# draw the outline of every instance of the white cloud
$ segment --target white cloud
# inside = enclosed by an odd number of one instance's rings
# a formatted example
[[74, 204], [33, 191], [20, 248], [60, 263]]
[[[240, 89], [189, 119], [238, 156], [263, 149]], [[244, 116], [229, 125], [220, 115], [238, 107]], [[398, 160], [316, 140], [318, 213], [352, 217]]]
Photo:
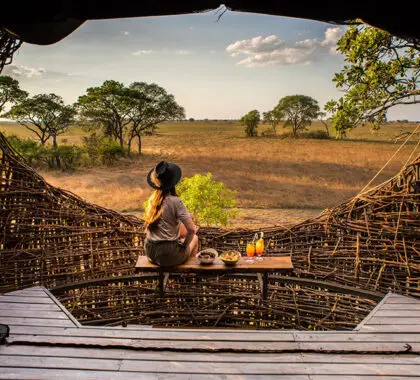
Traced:
[[196, 28], [193, 26], [189, 26], [190, 31], [191, 30], [194, 30]]
[[178, 49], [180, 50], [175, 50], [175, 54], [180, 55], [188, 55], [192, 54], [192, 52], [188, 50], [184, 50]]
[[10, 65], [5, 67], [5, 73], [6, 73], [11, 76], [18, 78], [34, 78], [41, 77], [45, 75], [46, 71], [44, 68], [34, 68], [26, 66], [14, 65]]
[[156, 54], [168, 54], [185, 55], [189, 55], [193, 53], [192, 51], [188, 50], [181, 49], [171, 50], [165, 49], [157, 50], [145, 49], [141, 49], [143, 50], [139, 50], [132, 53], [133, 56], [147, 55]]
[[122, 31], [123, 35], [126, 36], [130, 35], [130, 32], [128, 31]]
[[156, 51], [152, 50], [148, 50], [144, 49], [146, 50], [139, 50], [132, 53], [132, 55], [137, 56], [148, 54], [152, 54]]
[[333, 27], [335, 28], [328, 28], [325, 32], [325, 39], [321, 42], [321, 46], [330, 46], [334, 45], [335, 46], [337, 42], [342, 36], [345, 32], [343, 28], [337, 27]]
[[247, 67], [262, 67], [279, 66], [295, 64], [308, 65], [317, 59], [319, 53], [323, 51], [327, 51], [331, 54], [337, 54], [335, 47], [338, 40], [345, 31], [339, 27], [329, 28], [325, 31], [325, 37], [323, 41], [314, 38], [298, 41], [292, 45], [274, 35], [271, 35], [266, 37], [258, 36], [248, 40], [241, 40], [229, 45], [226, 49], [232, 57], [245, 56], [242, 60], [238, 61], [237, 65], [243, 65]]
[[226, 50], [232, 54], [232, 56], [236, 56], [240, 54], [253, 54], [273, 51], [285, 45], [286, 43], [285, 41], [278, 39], [278, 37], [274, 35], [271, 35], [266, 37], [258, 36], [253, 38], [249, 40], [243, 40], [237, 41], [226, 48]]

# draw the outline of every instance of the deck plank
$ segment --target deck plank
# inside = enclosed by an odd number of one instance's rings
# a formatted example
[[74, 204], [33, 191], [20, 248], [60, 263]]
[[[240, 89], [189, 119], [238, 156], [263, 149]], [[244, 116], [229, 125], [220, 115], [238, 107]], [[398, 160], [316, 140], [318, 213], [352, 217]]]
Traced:
[[9, 317], [32, 318], [38, 318], [42, 316], [42, 319], [64, 319], [68, 320], [67, 316], [60, 311], [62, 310], [54, 311], [37, 310], [19, 309], [15, 309], [12, 308], [8, 309], [0, 309], [0, 319], [4, 317]]
[[164, 375], [154, 372], [147, 373], [127, 372], [109, 372], [76, 370], [78, 369], [68, 370], [54, 369], [46, 371], [43, 369], [22, 369], [18, 371], [14, 368], [4, 367], [0, 373], [0, 379], [26, 379], [49, 380], [53, 379], [68, 380], [96, 380], [101, 379], [124, 380], [213, 380], [277, 380], [312, 380], [308, 375], [276, 375], [272, 376], [262, 375], [242, 375], [238, 378], [236, 375], [232, 376], [208, 374], [204, 375], [195, 374], [193, 375], [178, 374]]
[[57, 319], [35, 318], [29, 318], [7, 317], [0, 317], [0, 323], [10, 325], [38, 326], [43, 327], [41, 326], [62, 327], [74, 327], [74, 323], [68, 319]]
[[135, 326], [131, 328], [81, 326], [68, 311], [48, 290], [39, 287], [0, 297], [0, 323], [9, 324], [10, 334], [7, 345], [0, 346], [0, 378], [72, 379], [76, 378], [85, 379], [109, 378], [116, 379], [229, 379], [281, 379], [304, 380], [367, 379], [383, 378], [396, 379], [420, 377], [420, 301], [414, 298], [388, 294], [369, 316], [358, 331], [318, 332], [286, 330], [276, 331], [149, 328], [150, 326]]
[[420, 364], [406, 364], [402, 366], [398, 364], [376, 363], [363, 364], [357, 363], [311, 363], [311, 367], [306, 363], [279, 363], [275, 362], [265, 363], [255, 361], [247, 362], [196, 362], [192, 366], [190, 361], [165, 361], [165, 365], [156, 365], [161, 364], [154, 361], [142, 361], [121, 359], [117, 360], [105, 359], [49, 357], [41, 356], [3, 356], [1, 361], [7, 363], [7, 367], [24, 368], [65, 369], [76, 369], [102, 371], [104, 375], [109, 371], [145, 373], [156, 372], [162, 374], [198, 374], [251, 375], [257, 373], [261, 375], [275, 375], [279, 374], [290, 375], [334, 375], [369, 375], [394, 376], [398, 375], [411, 376], [420, 374]]
[[8, 294], [1, 296], [0, 297], [0, 302], [14, 303], [18, 303], [39, 304], [51, 304], [52, 300], [48, 297], [40, 297], [22, 296], [6, 295]]
[[49, 326], [37, 326], [15, 325], [10, 325], [13, 336], [37, 335], [42, 336], [64, 336], [78, 338], [106, 338], [156, 340], [207, 341], [231, 341], [264, 342], [291, 342], [295, 341], [318, 342], [344, 342], [348, 341], [355, 342], [420, 342], [420, 333], [416, 334], [408, 333], [395, 334], [383, 333], [364, 333], [352, 334], [344, 332], [340, 333], [336, 332], [321, 333], [311, 332], [273, 332], [268, 335], [262, 335], [257, 332], [238, 332], [234, 334], [221, 331], [198, 331], [200, 332], [186, 330], [182, 331], [160, 331], [146, 330], [142, 331], [132, 330], [126, 330], [108, 327], [101, 329], [86, 327], [81, 328], [71, 327], [66, 328]]
[[29, 310], [42, 312], [47, 311], [58, 311], [60, 312], [61, 310], [57, 305], [52, 303], [46, 304], [47, 303], [39, 304], [17, 303], [1, 302], [1, 299], [0, 301], [0, 310]]
[[[119, 359], [145, 361], [159, 361], [163, 363], [167, 361], [177, 362], [175, 361], [206, 362], [251, 362], [255, 360], [255, 353], [242, 353], [239, 357], [237, 353], [222, 352], [224, 353], [210, 353], [163, 351], [141, 351], [118, 349], [114, 349], [100, 350], [92, 348], [86, 348], [64, 347], [56, 346], [54, 347], [22, 345], [16, 346], [11, 345], [9, 346], [0, 346], [0, 355], [18, 356], [22, 355], [27, 356], [42, 356], [61, 357], [103, 359], [120, 360]], [[258, 355], [258, 362], [269, 363], [274, 362], [278, 363], [301, 362], [310, 363], [316, 362], [323, 363], [362, 363], [367, 364], [372, 363], [403, 364], [420, 364], [420, 356], [408, 354], [404, 355], [372, 354], [361, 355], [357, 354], [350, 354], [300, 353], [262, 353]]]

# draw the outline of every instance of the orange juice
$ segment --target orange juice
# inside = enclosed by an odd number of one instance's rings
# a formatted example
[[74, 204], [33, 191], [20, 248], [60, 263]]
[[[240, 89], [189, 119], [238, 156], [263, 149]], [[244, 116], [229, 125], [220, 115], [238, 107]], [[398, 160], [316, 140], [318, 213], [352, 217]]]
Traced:
[[261, 256], [264, 250], [264, 243], [263, 239], [258, 239], [256, 243], [256, 247], [255, 248], [257, 255]]
[[253, 243], [248, 243], [246, 247], [246, 250], [247, 256], [252, 257], [253, 257], [255, 252], [255, 248]]

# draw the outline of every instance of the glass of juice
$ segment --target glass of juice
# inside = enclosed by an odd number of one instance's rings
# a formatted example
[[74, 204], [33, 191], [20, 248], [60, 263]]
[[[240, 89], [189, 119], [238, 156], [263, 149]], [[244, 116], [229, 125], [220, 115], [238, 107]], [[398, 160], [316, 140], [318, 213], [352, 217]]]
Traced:
[[248, 242], [246, 247], [246, 251], [248, 258], [247, 263], [251, 264], [254, 263], [254, 259], [253, 258], [255, 251], [255, 249], [254, 242]]

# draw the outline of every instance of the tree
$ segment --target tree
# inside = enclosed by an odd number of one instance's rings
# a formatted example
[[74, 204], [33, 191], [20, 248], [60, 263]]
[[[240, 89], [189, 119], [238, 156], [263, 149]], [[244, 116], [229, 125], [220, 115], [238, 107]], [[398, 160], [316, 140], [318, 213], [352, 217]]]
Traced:
[[311, 124], [313, 119], [317, 118], [320, 110], [318, 103], [316, 100], [308, 96], [302, 95], [294, 95], [283, 97], [275, 108], [276, 112], [282, 113], [284, 115], [285, 121], [284, 127], [291, 127], [292, 129], [293, 137], [297, 137], [299, 131], [303, 131]]
[[137, 137], [138, 141], [138, 151], [140, 155], [142, 148], [141, 141], [141, 136], [147, 132], [152, 133], [158, 124], [170, 120], [178, 120], [185, 119], [185, 113], [184, 108], [177, 104], [173, 95], [167, 93], [165, 89], [153, 83], [149, 84], [142, 82], [134, 82], [129, 87], [129, 95], [131, 98], [131, 108], [127, 115], [131, 123], [129, 127], [128, 140], [128, 149], [130, 153], [132, 140]]
[[24, 100], [24, 99], [28, 97], [28, 93], [20, 89], [18, 81], [9, 76], [0, 76], [0, 114], [4, 109], [6, 103], [10, 103], [14, 104]]
[[65, 132], [69, 126], [73, 123], [76, 112], [73, 106], [69, 106], [65, 105], [61, 97], [55, 94], [38, 94], [31, 98], [27, 98], [12, 107], [4, 116], [14, 119], [31, 131], [35, 133], [43, 146], [51, 137], [53, 140], [53, 146], [57, 147], [57, 136]]
[[257, 128], [258, 130], [258, 125], [260, 121], [260, 113], [256, 110], [252, 110], [245, 115], [240, 119], [240, 123], [241, 125], [245, 125], [245, 132], [247, 137], [253, 137], [258, 135]]
[[326, 130], [326, 133], [329, 138], [330, 134], [328, 123], [329, 119], [327, 117], [327, 113], [322, 111], [318, 113], [318, 117], [320, 121], [324, 126]]
[[102, 127], [105, 135], [118, 141], [121, 147], [124, 148], [124, 137], [128, 126], [131, 121], [129, 115], [134, 105], [131, 91], [125, 87], [122, 83], [112, 80], [108, 80], [103, 83], [101, 87], [93, 87], [87, 89], [87, 94], [83, 95], [78, 98], [77, 106], [80, 115], [83, 121], [92, 123], [96, 126]]
[[199, 224], [222, 226], [226, 226], [230, 218], [236, 216], [236, 192], [227, 188], [223, 182], [216, 182], [212, 177], [211, 172], [204, 176], [197, 174], [192, 177], [185, 177], [177, 186], [177, 190], [186, 207], [192, 215], [195, 222]]
[[341, 72], [335, 74], [333, 80], [338, 88], [344, 91], [345, 95], [338, 100], [332, 100], [327, 103], [325, 110], [332, 113], [332, 122], [338, 136], [345, 137], [348, 130], [354, 128], [361, 123], [369, 123], [372, 129], [377, 130], [381, 123], [385, 122], [387, 111], [392, 107], [399, 105], [416, 104], [420, 102], [415, 96], [420, 94], [419, 84], [420, 72], [420, 45], [392, 36], [388, 32], [364, 25], [351, 25], [337, 44], [337, 50], [344, 55], [346, 64]]
[[270, 111], [268, 111], [263, 113], [263, 119], [264, 123], [270, 124], [273, 129], [273, 133], [277, 135], [277, 126], [281, 121], [283, 117], [283, 114], [278, 111], [280, 110], [274, 109]]

